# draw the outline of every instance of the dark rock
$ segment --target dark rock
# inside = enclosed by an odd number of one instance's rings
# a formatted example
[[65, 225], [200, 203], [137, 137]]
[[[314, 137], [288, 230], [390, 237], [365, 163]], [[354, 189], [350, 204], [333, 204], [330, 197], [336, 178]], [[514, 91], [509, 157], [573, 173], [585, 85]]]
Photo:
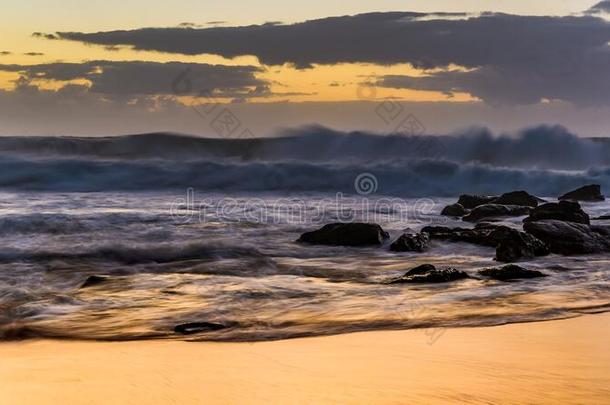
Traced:
[[220, 324], [216, 323], [204, 322], [194, 322], [192, 323], [187, 323], [178, 325], [174, 328], [174, 332], [180, 334], [187, 335], [199, 333], [203, 332], [214, 331], [226, 328], [227, 326]]
[[86, 288], [98, 285], [108, 281], [109, 278], [105, 276], [92, 275], [87, 278], [83, 283], [80, 288]]
[[531, 211], [529, 217], [525, 218], [523, 222], [527, 222], [551, 219], [563, 221], [567, 221], [585, 224], [590, 224], [590, 220], [589, 215], [582, 210], [578, 202], [566, 201], [561, 201], [558, 203], [549, 203], [538, 206]]
[[429, 235], [426, 233], [410, 234], [412, 233], [404, 233], [395, 241], [391, 244], [390, 249], [391, 251], [400, 252], [422, 252], [427, 250], [429, 241]]
[[457, 203], [447, 206], [442, 210], [441, 215], [446, 216], [461, 217], [467, 214], [468, 214], [469, 211], [464, 208], [461, 204]]
[[475, 208], [467, 215], [462, 218], [464, 221], [475, 222], [485, 219], [499, 217], [528, 215], [531, 207], [510, 205], [488, 204], [484, 204]]
[[442, 269], [440, 270], [429, 264], [425, 264], [410, 270], [401, 277], [393, 280], [389, 283], [395, 284], [402, 283], [441, 283], [459, 280], [462, 279], [469, 278], [468, 274], [462, 271], [459, 271], [453, 268]]
[[431, 239], [454, 242], [464, 242], [478, 244], [482, 244], [482, 235], [474, 229], [470, 229], [457, 227], [452, 228], [443, 226], [427, 226], [422, 229], [422, 233], [427, 233]]
[[491, 201], [492, 204], [507, 205], [525, 206], [534, 207], [538, 206], [540, 199], [530, 194], [525, 191], [516, 191], [512, 192], [506, 193], [495, 199]]
[[551, 252], [565, 255], [582, 254], [588, 254], [610, 252], [610, 227], [598, 226], [592, 226], [579, 223], [555, 220], [541, 220], [528, 222], [524, 223], [524, 230], [544, 242], [549, 248]]
[[368, 223], [335, 223], [328, 224], [317, 230], [302, 234], [298, 241], [314, 244], [352, 246], [380, 245], [383, 241], [389, 237], [389, 234], [382, 229], [379, 225]]
[[408, 276], [425, 274], [429, 272], [434, 271], [436, 270], [435, 266], [431, 264], [423, 264], [411, 269], [404, 274], [404, 276]]
[[481, 244], [486, 244], [487, 246], [496, 247], [504, 240], [512, 234], [515, 230], [507, 226], [501, 225], [497, 225], [483, 222], [475, 225], [475, 231], [479, 232], [481, 239], [482, 239]]
[[422, 231], [428, 234], [431, 239], [441, 240], [453, 242], [463, 242], [486, 246], [496, 247], [509, 228], [505, 226], [485, 223], [481, 223], [472, 228], [467, 228], [455, 227], [453, 228], [441, 226], [428, 226], [423, 228]]
[[484, 276], [503, 281], [519, 279], [526, 279], [542, 277], [546, 277], [547, 275], [538, 271], [525, 269], [525, 268], [515, 265], [507, 265], [500, 268], [493, 268], [485, 269], [478, 272]]
[[486, 223], [480, 223], [471, 229], [455, 227], [455, 228], [436, 226], [423, 227], [422, 232], [427, 232], [432, 240], [440, 240], [454, 242], [462, 242], [469, 243], [496, 248], [496, 259], [505, 262], [509, 262], [516, 261], [520, 259], [542, 256], [549, 254], [549, 249], [544, 242], [531, 235], [503, 225], [497, 225]]
[[458, 200], [458, 204], [462, 205], [465, 209], [472, 209], [478, 206], [485, 204], [492, 203], [490, 202], [499, 197], [495, 196], [489, 196], [469, 195], [465, 194], [460, 196]]
[[512, 262], [524, 259], [530, 259], [535, 257], [548, 255], [551, 252], [546, 244], [532, 235], [514, 229], [502, 230], [502, 234], [495, 237], [500, 240], [496, 248], [496, 260], [503, 262]]
[[605, 197], [601, 193], [601, 186], [596, 184], [587, 185], [567, 193], [563, 195], [558, 198], [560, 200], [587, 201], [604, 201]]

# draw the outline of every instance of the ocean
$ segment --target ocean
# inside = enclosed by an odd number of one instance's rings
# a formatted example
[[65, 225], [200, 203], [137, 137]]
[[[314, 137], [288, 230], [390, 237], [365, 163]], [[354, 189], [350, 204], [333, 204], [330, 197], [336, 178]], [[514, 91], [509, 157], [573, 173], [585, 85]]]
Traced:
[[[0, 137], [0, 339], [43, 337], [79, 339], [128, 340], [152, 338], [229, 341], [255, 341], [387, 329], [422, 328], [431, 344], [441, 337], [447, 327], [492, 325], [562, 318], [610, 310], [610, 254], [565, 257], [552, 255], [518, 263], [550, 277], [513, 282], [494, 281], [477, 275], [479, 270], [499, 265], [494, 260], [495, 249], [471, 244], [434, 241], [425, 253], [389, 252], [388, 245], [406, 229], [418, 230], [427, 225], [473, 226], [458, 219], [441, 216], [440, 211], [463, 193], [497, 194], [522, 189], [553, 202], [558, 195], [585, 184], [596, 183], [610, 191], [610, 146], [601, 140], [581, 139], [556, 126], [527, 129], [515, 137], [495, 136], [478, 129], [447, 137], [382, 136], [360, 133], [345, 134], [314, 127], [267, 139], [206, 139], [167, 134], [97, 138], [33, 137]], [[295, 242], [301, 234], [330, 222], [378, 222], [391, 236], [383, 246], [358, 248], [309, 245]], [[424, 262], [464, 270], [471, 279], [441, 284], [387, 284], [391, 279]], [[175, 332], [175, 326], [192, 322], [212, 322], [226, 327], [186, 336]], [[582, 204], [591, 217], [610, 213], [610, 202]], [[500, 220], [501, 224], [519, 228], [523, 217]]]

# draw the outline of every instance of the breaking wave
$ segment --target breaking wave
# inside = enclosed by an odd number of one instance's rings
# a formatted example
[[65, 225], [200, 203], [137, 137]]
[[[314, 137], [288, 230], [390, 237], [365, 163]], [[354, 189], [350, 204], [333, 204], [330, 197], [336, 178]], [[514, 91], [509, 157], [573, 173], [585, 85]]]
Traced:
[[548, 196], [558, 195], [583, 184], [596, 183], [610, 189], [610, 168], [606, 167], [577, 171], [566, 171], [496, 167], [486, 164], [469, 163], [463, 164], [441, 160], [417, 159], [369, 164], [311, 163], [301, 162], [228, 162], [198, 161], [179, 162], [175, 161], [152, 161], [116, 162], [67, 159], [51, 160], [35, 160], [20, 158], [0, 158], [0, 164], [4, 169], [0, 174], [0, 188], [7, 190], [36, 191], [132, 191], [181, 190], [191, 187], [201, 191], [304, 192], [354, 192], [354, 179], [363, 172], [372, 173], [379, 183], [378, 194], [410, 197], [437, 196], [453, 196], [464, 192], [479, 193], [499, 193], [516, 189], [525, 189], [533, 193]]
[[411, 197], [428, 196], [451, 196], [464, 192], [495, 193], [522, 188], [541, 195], [557, 195], [586, 183], [597, 183], [610, 188], [610, 143], [600, 139], [583, 139], [558, 126], [542, 126], [525, 130], [513, 135], [495, 135], [485, 129], [472, 129], [449, 136], [427, 136], [379, 135], [360, 132], [344, 133], [320, 127], [311, 127], [289, 130], [277, 137], [252, 139], [211, 139], [169, 134], [152, 134], [99, 138], [39, 137], [0, 137], [0, 188], [8, 190], [63, 191], [136, 191], [195, 188], [202, 191], [353, 192], [353, 180], [362, 172], [372, 173], [380, 183], [378, 193]]

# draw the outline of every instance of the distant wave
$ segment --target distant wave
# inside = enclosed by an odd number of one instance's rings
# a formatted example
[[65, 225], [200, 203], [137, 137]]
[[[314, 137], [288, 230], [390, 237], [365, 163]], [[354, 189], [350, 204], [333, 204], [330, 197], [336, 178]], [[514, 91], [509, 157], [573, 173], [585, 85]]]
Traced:
[[50, 191], [105, 191], [170, 190], [191, 187], [204, 191], [354, 192], [353, 181], [360, 173], [369, 172], [376, 176], [379, 184], [378, 193], [411, 197], [428, 196], [452, 196], [463, 192], [497, 193], [521, 188], [542, 195], [557, 195], [582, 184], [595, 182], [610, 188], [610, 143], [600, 139], [583, 139], [558, 126], [539, 126], [512, 135], [494, 135], [485, 129], [472, 129], [449, 136], [429, 136], [379, 135], [361, 132], [343, 133], [320, 127], [308, 127], [286, 131], [281, 137], [249, 139], [212, 139], [160, 133], [99, 138], [42, 137], [0, 137], [0, 189]]
[[139, 159], [194, 159], [254, 161], [274, 161], [343, 162], [347, 161], [374, 162], [410, 158], [425, 158], [444, 159], [462, 163], [477, 162], [496, 166], [574, 170], [598, 166], [610, 165], [610, 143], [597, 139], [581, 138], [560, 126], [542, 126], [526, 129], [512, 135], [495, 135], [485, 128], [474, 128], [447, 136], [409, 136], [397, 134], [383, 135], [361, 132], [341, 132], [318, 126], [311, 126], [285, 131], [278, 137], [247, 139], [226, 139], [200, 138], [182, 135], [161, 133], [94, 138], [60, 137], [0, 137], [0, 154], [46, 157], [61, 157], [128, 160]]

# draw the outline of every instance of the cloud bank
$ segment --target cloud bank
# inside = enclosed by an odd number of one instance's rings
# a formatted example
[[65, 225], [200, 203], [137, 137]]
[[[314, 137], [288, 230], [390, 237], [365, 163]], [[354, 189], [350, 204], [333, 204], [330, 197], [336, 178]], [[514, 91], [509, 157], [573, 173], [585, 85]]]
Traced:
[[194, 92], [206, 91], [217, 96], [234, 97], [241, 95], [246, 95], [254, 89], [267, 89], [267, 82], [255, 78], [255, 73], [260, 72], [260, 68], [249, 66], [231, 66], [173, 62], [164, 63], [140, 61], [117, 62], [113, 61], [89, 61], [81, 63], [52, 63], [32, 65], [0, 65], [0, 71], [17, 72], [21, 74], [21, 83], [30, 83], [33, 79], [46, 80], [67, 81], [83, 79], [92, 83], [87, 88], [89, 92], [94, 93], [125, 96], [134, 95], [178, 95], [186, 90], [176, 88], [175, 81], [188, 76], [189, 93]]
[[[491, 103], [522, 104], [535, 103], [545, 99], [559, 99], [581, 105], [610, 104], [610, 22], [590, 15], [557, 17], [551, 16], [522, 16], [492, 13], [472, 16], [402, 12], [388, 12], [326, 18], [287, 25], [274, 23], [236, 27], [186, 28], [150, 28], [92, 33], [74, 32], [60, 32], [54, 35], [61, 39], [108, 46], [127, 45], [139, 50], [187, 54], [215, 54], [230, 58], [242, 55], [255, 55], [264, 65], [278, 65], [288, 63], [304, 68], [317, 64], [358, 63], [392, 64], [409, 63], [418, 68], [443, 70], [422, 78], [394, 76], [380, 78], [379, 85], [390, 87], [442, 91], [448, 93], [465, 92]], [[606, 10], [608, 1], [594, 6], [593, 10]], [[462, 66], [466, 71], [448, 71], [449, 66]]]

